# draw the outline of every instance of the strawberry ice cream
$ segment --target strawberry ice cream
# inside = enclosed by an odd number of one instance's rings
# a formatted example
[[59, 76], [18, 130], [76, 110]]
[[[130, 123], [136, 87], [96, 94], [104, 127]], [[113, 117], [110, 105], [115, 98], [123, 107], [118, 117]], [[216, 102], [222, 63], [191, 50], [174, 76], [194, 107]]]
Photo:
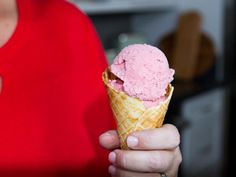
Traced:
[[142, 100], [146, 107], [152, 107], [157, 105], [166, 99], [166, 90], [171, 81], [173, 80], [174, 70], [169, 68], [169, 65], [166, 57], [162, 51], [155, 47], [145, 44], [134, 44], [126, 47], [118, 54], [113, 63], [110, 67], [110, 71], [120, 79], [112, 80], [111, 79], [110, 83], [116, 90], [125, 92], [128, 95]]

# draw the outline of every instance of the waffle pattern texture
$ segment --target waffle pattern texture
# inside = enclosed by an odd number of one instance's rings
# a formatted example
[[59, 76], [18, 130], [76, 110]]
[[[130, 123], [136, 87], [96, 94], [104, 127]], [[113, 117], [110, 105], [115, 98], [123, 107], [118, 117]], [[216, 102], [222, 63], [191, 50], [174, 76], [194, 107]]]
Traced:
[[103, 72], [102, 78], [107, 90], [107, 94], [109, 98], [111, 107], [117, 124], [117, 129], [120, 140], [120, 145], [121, 149], [127, 150], [129, 149], [126, 143], [126, 140], [129, 134], [135, 131], [139, 131], [141, 130], [157, 128], [162, 126], [168, 107], [170, 101], [173, 93], [174, 87], [169, 84], [166, 95], [167, 99], [163, 102], [157, 106], [149, 108], [146, 108], [142, 102], [142, 101], [136, 98], [129, 96], [125, 93], [120, 91], [115, 90], [109, 83], [109, 80], [111, 80], [109, 71], [108, 69]]

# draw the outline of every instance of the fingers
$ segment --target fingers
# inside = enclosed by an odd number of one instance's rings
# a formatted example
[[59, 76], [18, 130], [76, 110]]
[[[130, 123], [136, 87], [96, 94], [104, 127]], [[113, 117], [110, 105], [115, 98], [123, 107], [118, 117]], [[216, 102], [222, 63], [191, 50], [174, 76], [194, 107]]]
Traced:
[[180, 142], [180, 136], [178, 131], [176, 127], [170, 124], [166, 124], [161, 127], [156, 129], [140, 131], [132, 133], [127, 139], [127, 143], [130, 148], [133, 149], [147, 150], [158, 149], [173, 149], [179, 146]]
[[129, 171], [122, 169], [116, 167], [111, 165], [109, 168], [109, 172], [112, 176], [113, 177], [161, 177], [160, 174], [156, 173], [139, 173], [131, 171]]
[[[178, 131], [176, 127], [170, 124], [166, 124], [161, 127], [156, 129], [140, 131], [132, 133], [127, 139], [127, 143], [130, 148], [133, 149], [145, 150], [164, 149], [168, 150], [169, 149], [173, 149], [179, 146], [180, 142], [180, 136]], [[119, 147], [119, 140], [117, 132], [115, 130], [111, 130], [106, 132], [99, 137], [99, 141], [101, 145], [102, 146], [107, 149], [114, 149]]]
[[109, 154], [109, 161], [116, 166], [130, 171], [143, 172], [164, 172], [168, 170], [172, 167], [175, 162], [176, 155], [178, 155], [177, 152], [175, 156], [175, 150], [173, 151], [133, 151], [115, 150]]
[[104, 133], [101, 136], [100, 134], [99, 141], [101, 146], [109, 150], [114, 149], [119, 147], [119, 140], [117, 132], [115, 130], [111, 130], [109, 131], [108, 131]]
[[[154, 176], [156, 177], [160, 176], [159, 172], [165, 172], [169, 176], [177, 176], [179, 166], [182, 160], [180, 149], [179, 151], [180, 137], [179, 132], [175, 126], [168, 124], [162, 127], [157, 129], [141, 131], [132, 133], [127, 139], [127, 144], [134, 150], [130, 151], [120, 150], [119, 149], [115, 150], [109, 154], [109, 160], [112, 164], [109, 169], [109, 170], [113, 177], [120, 177], [118, 176], [127, 177], [131, 176], [140, 177], [150, 177]], [[119, 145], [119, 139], [116, 131], [109, 131], [99, 136], [100, 144], [104, 147], [108, 149], [116, 149]]]
[[[109, 160], [112, 164], [109, 169], [110, 173], [115, 177], [133, 177], [131, 176], [140, 177], [150, 177], [154, 176], [156, 177], [160, 176], [159, 172], [165, 172], [169, 176], [177, 176], [179, 166], [182, 160], [180, 149], [179, 151], [180, 137], [179, 132], [175, 126], [167, 124], [162, 127], [157, 129], [150, 130], [146, 130], [132, 133], [127, 139], [127, 143], [129, 147], [133, 149], [132, 151], [118, 150], [120, 149], [115, 150], [109, 154]], [[104, 147], [108, 149], [116, 149], [119, 145], [119, 139], [116, 131], [110, 131], [100, 136], [100, 144]]]

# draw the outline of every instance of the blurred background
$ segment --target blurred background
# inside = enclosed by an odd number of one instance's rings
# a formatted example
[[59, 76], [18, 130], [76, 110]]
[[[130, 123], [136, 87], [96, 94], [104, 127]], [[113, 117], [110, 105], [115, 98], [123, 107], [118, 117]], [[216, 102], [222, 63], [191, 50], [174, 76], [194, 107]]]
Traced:
[[234, 155], [233, 136], [233, 121], [234, 117], [233, 108], [233, 102], [235, 101], [236, 89], [235, 79], [236, 71], [234, 68], [236, 62], [233, 46], [235, 46], [235, 0], [74, 0], [73, 2], [86, 13], [87, 13], [92, 20], [102, 41], [109, 63], [111, 63], [115, 56], [123, 47], [133, 43], [148, 43], [156, 46], [162, 49], [167, 56], [171, 66], [176, 70], [174, 83], [175, 89], [174, 95], [165, 121], [174, 124], [178, 127], [181, 134], [181, 148], [183, 156], [183, 162], [181, 166], [179, 177], [224, 177], [229, 176], [233, 171], [232, 163]]

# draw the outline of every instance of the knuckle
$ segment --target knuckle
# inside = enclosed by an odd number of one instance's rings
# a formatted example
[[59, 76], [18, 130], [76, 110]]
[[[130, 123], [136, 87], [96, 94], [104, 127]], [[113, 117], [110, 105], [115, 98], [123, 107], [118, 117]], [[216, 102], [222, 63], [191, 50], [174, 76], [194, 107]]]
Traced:
[[172, 139], [173, 143], [173, 147], [175, 147], [179, 146], [180, 142], [180, 136], [177, 132], [176, 134], [174, 134], [172, 138], [174, 139]]
[[160, 157], [157, 153], [155, 154], [151, 154], [150, 158], [149, 159], [148, 168], [149, 172], [156, 172], [157, 170], [158, 169], [159, 169], [162, 164]]
[[170, 142], [172, 143], [172, 147], [176, 147], [179, 146], [180, 142], [180, 135], [178, 130], [175, 126], [171, 125], [168, 125], [168, 129], [169, 129], [170, 136], [169, 136], [171, 141]]
[[178, 158], [178, 164], [180, 165], [182, 162], [182, 158], [181, 154]]
[[156, 136], [155, 129], [151, 129], [153, 130], [145, 130], [141, 132], [138, 132], [134, 134], [137, 138], [138, 136], [138, 147], [143, 149], [150, 148], [151, 145], [152, 147], [153, 142], [156, 138]]
[[120, 150], [118, 151], [116, 151], [117, 157], [117, 164], [119, 167], [126, 168], [127, 164], [126, 166], [127, 163], [127, 159], [126, 161], [127, 156], [126, 158], [126, 153]]
[[140, 148], [147, 148], [149, 146], [149, 142], [151, 138], [149, 134], [146, 134], [145, 137], [141, 136], [139, 136], [139, 144], [138, 144]]
[[180, 165], [182, 162], [182, 155], [178, 147], [177, 151], [176, 160], [177, 165]]

